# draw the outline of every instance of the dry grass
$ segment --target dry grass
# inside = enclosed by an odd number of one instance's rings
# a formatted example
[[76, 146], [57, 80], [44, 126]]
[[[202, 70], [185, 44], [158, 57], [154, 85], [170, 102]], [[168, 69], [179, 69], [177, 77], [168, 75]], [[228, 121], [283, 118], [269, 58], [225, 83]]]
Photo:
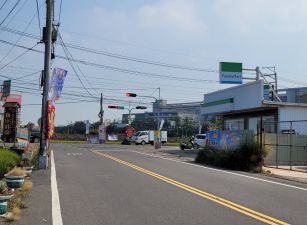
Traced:
[[15, 168], [13, 169], [6, 174], [9, 176], [25, 176], [26, 174], [24, 170], [20, 168]]
[[17, 207], [14, 207], [11, 212], [10, 211], [6, 217], [7, 220], [10, 221], [15, 221], [19, 219], [20, 218], [20, 214], [21, 210]]
[[29, 196], [30, 191], [33, 187], [33, 183], [29, 180], [26, 180], [23, 185], [21, 189], [19, 194], [23, 197], [27, 196], [28, 194]]
[[26, 208], [26, 207], [25, 203], [21, 200], [22, 199], [15, 196], [9, 201], [9, 209], [12, 210], [15, 208], [17, 208], [21, 209]]

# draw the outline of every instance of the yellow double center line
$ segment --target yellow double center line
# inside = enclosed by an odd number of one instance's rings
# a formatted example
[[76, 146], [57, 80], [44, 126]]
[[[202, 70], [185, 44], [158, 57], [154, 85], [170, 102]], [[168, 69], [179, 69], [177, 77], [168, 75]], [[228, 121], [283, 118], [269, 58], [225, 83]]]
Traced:
[[253, 210], [235, 203], [225, 199], [218, 197], [214, 195], [198, 189], [180, 182], [174, 180], [156, 173], [122, 160], [118, 158], [112, 156], [108, 154], [102, 153], [98, 151], [92, 151], [95, 153], [115, 161], [119, 163], [127, 166], [141, 172], [149, 175], [170, 184], [180, 188], [194, 194], [217, 203], [231, 209], [246, 215], [255, 219], [271, 225], [289, 225], [289, 223], [284, 222], [266, 215]]

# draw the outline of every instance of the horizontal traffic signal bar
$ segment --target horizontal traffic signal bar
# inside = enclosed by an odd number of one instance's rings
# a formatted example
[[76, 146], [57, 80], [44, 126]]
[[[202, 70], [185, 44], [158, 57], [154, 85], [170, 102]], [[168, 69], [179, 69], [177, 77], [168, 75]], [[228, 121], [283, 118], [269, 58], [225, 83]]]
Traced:
[[136, 106], [136, 109], [147, 109], [147, 107], [145, 106]]
[[108, 108], [119, 109], [123, 110], [124, 109], [126, 108], [123, 106], [114, 106], [110, 105], [109, 107], [108, 105]]

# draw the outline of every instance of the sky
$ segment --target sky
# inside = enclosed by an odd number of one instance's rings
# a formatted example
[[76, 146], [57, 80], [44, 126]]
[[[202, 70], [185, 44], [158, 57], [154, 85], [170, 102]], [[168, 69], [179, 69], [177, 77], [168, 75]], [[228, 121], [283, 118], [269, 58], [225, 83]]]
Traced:
[[[56, 125], [64, 125], [74, 121], [89, 120], [93, 122], [98, 120], [99, 104], [98, 99], [103, 92], [105, 113], [103, 118], [109, 120], [120, 119], [128, 110], [107, 109], [108, 105], [118, 105], [127, 107], [132, 106], [143, 105], [148, 107], [147, 111], [152, 111], [151, 101], [158, 96], [158, 87], [161, 91], [161, 97], [171, 103], [202, 101], [205, 93], [229, 87], [229, 85], [219, 84], [219, 62], [243, 62], [243, 68], [253, 69], [258, 65], [263, 72], [269, 72], [264, 67], [275, 66], [278, 78], [278, 84], [280, 88], [307, 86], [305, 71], [307, 47], [306, 43], [307, 31], [307, 0], [255, 0], [251, 1], [241, 0], [114, 0], [94, 0], [82, 1], [62, 0], [62, 6], [60, 11], [61, 0], [56, 0], [55, 5], [54, 18], [56, 22], [60, 22], [59, 32], [65, 44], [79, 46], [98, 51], [99, 54], [68, 48], [72, 58], [91, 63], [91, 65], [72, 62], [76, 72], [67, 60], [56, 57], [51, 66], [62, 68], [68, 71], [61, 100], [56, 103]], [[22, 123], [36, 122], [40, 116], [41, 89], [39, 89], [40, 71], [43, 67], [43, 54], [29, 51], [22, 55], [26, 50], [16, 46], [13, 48], [2, 41], [6, 41], [28, 47], [34, 46], [38, 40], [3, 31], [4, 27], [40, 36], [40, 29], [45, 23], [45, 0], [38, 0], [40, 21], [38, 20], [36, 0], [21, 0], [15, 9], [6, 20], [3, 20], [18, 0], [10, 0], [0, 9], [0, 21], [4, 21], [0, 28], [0, 74], [2, 81], [9, 77], [13, 79], [26, 76], [12, 82], [12, 92], [22, 94], [23, 99], [21, 117]], [[59, 37], [54, 49], [56, 55], [65, 56]], [[140, 96], [152, 96], [153, 98], [138, 97], [130, 99], [124, 95], [128, 92], [136, 93]], [[44, 46], [40, 42], [33, 49], [43, 50]], [[174, 68], [168, 65], [175, 65], [185, 68]], [[255, 76], [250, 71], [246, 76]], [[6, 0], [0, 0], [1, 7]], [[131, 112], [144, 112], [141, 110], [134, 110]], [[141, 62], [152, 62], [156, 65]], [[202, 69], [197, 71], [191, 68]]]

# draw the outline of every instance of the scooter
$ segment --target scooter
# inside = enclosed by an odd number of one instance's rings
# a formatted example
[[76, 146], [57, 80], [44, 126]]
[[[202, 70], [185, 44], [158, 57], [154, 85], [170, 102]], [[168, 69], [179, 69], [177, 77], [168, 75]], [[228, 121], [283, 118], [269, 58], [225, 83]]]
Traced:
[[186, 143], [187, 142], [184, 142], [180, 143], [180, 149], [183, 150], [188, 149], [192, 149], [196, 150], [200, 147], [194, 142], [194, 139], [190, 139], [190, 141]]

